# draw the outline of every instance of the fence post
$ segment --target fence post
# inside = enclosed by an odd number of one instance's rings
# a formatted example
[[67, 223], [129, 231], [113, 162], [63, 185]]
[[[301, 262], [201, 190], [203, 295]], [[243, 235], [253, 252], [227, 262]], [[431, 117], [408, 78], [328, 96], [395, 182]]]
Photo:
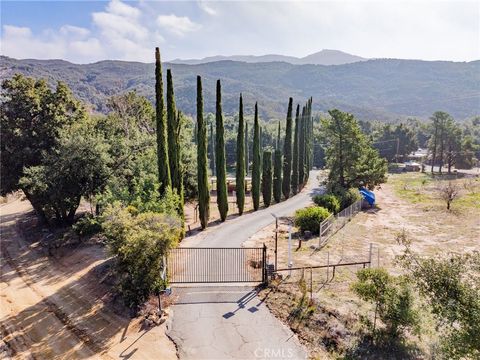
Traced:
[[380, 248], [378, 244], [377, 249], [377, 267], [380, 268]]
[[310, 268], [310, 303], [312, 303], [313, 299], [313, 271], [311, 266]]
[[328, 282], [329, 276], [329, 252], [327, 252], [327, 272], [326, 283]]
[[369, 250], [369, 268], [371, 268], [372, 256], [372, 249], [373, 245], [374, 244], [370, 243]]
[[321, 221], [319, 227], [319, 239], [318, 248], [322, 247], [321, 246], [322, 240], [322, 225], [323, 221]]
[[[293, 226], [289, 225], [289, 229], [288, 246], [288, 267], [291, 268], [293, 264], [292, 265], [291, 256], [291, 250], [292, 232], [292, 227]], [[291, 269], [289, 272], [289, 276], [291, 276]]]
[[277, 269], [277, 253], [278, 247], [277, 249], [278, 239], [278, 219], [276, 216], [275, 221], [276, 221], [275, 238], [275, 272]]
[[267, 266], [266, 261], [266, 251], [267, 249], [265, 244], [263, 244], [262, 259], [263, 268], [262, 275], [262, 283], [267, 284], [268, 282]]

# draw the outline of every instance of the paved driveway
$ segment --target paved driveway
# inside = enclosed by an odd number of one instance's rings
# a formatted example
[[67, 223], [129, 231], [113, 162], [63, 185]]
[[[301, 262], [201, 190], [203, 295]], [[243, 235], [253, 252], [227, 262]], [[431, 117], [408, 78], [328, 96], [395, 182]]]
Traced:
[[[179, 301], [172, 307], [168, 335], [176, 342], [181, 359], [306, 359], [306, 352], [290, 329], [273, 316], [257, 296], [253, 288], [248, 286], [197, 286], [191, 287], [174, 288], [174, 294], [179, 295]], [[187, 247], [240, 247], [244, 241], [261, 229], [274, 221], [271, 213], [281, 216], [290, 215], [297, 209], [310, 204], [312, 195], [319, 192], [317, 177], [318, 172], [311, 172], [309, 183], [304, 191], [288, 200], [265, 209], [230, 220], [216, 227], [204, 238], [185, 239], [181, 245]]]

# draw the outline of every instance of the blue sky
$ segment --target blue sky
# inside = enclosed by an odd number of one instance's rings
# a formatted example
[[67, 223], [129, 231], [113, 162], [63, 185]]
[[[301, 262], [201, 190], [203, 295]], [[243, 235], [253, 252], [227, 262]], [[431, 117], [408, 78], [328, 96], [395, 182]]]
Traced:
[[403, 1], [393, 0], [375, 1], [369, 0], [343, 1], [135, 1], [110, 0], [106, 1], [1, 1], [1, 54], [17, 58], [64, 59], [77, 63], [85, 63], [108, 59], [116, 59], [149, 62], [153, 61], [153, 48], [160, 45], [164, 61], [179, 58], [198, 58], [215, 55], [253, 54], [258, 55], [273, 53], [297, 56], [304, 56], [322, 49], [336, 49], [370, 58], [407, 58], [414, 59], [468, 61], [480, 59], [480, 1], [433, 1], [427, 0]]

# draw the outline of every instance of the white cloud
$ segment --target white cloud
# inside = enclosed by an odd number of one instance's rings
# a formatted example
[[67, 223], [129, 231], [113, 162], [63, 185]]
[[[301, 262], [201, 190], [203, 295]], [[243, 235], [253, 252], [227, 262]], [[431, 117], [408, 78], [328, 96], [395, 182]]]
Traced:
[[80, 27], [69, 25], [65, 25], [60, 28], [60, 34], [66, 36], [72, 35], [80, 38], [84, 38], [90, 34], [90, 30]]
[[203, 10], [206, 13], [213, 16], [217, 15], [217, 10], [210, 5], [214, 3], [211, 1], [198, 0], [198, 5], [202, 11]]
[[30, 28], [26, 27], [19, 27], [11, 25], [4, 25], [3, 28], [3, 36], [11, 38], [21, 37], [27, 37], [31, 36], [31, 32]]
[[[467, 61], [480, 58], [480, 2], [472, 1], [354, 0], [290, 1], [153, 1], [125, 2], [121, 0], [109, 0], [103, 10], [91, 13], [91, 23], [79, 27], [65, 19], [63, 26], [32, 31], [34, 27], [15, 26], [2, 15], [1, 54], [18, 58], [62, 58], [75, 62], [90, 62], [105, 59], [117, 59], [150, 62], [154, 60], [153, 49], [160, 45], [165, 59], [182, 58], [198, 58], [211, 55], [254, 54], [278, 53], [288, 55], [303, 56], [325, 48], [341, 50], [366, 57], [387, 57], [454, 60]], [[48, 11], [55, 11], [55, 1], [48, 4]]]
[[127, 18], [136, 19], [140, 17], [141, 13], [139, 9], [135, 7], [126, 4], [126, 3], [122, 2], [119, 0], [114, 0], [110, 1], [107, 7], [107, 11], [110, 13], [118, 15]]
[[89, 32], [82, 28], [65, 26], [60, 28], [58, 32], [50, 31], [46, 31], [38, 36], [34, 36], [30, 28], [26, 27], [18, 27], [10, 25], [4, 25], [1, 41], [1, 53], [16, 58], [58, 59], [70, 59], [79, 62], [89, 61], [93, 53], [102, 56], [103, 52], [99, 40], [93, 37], [88, 37]]
[[177, 35], [182, 36], [189, 32], [196, 31], [200, 29], [202, 25], [192, 22], [187, 16], [180, 17], [173, 14], [168, 15], [159, 15], [157, 19], [157, 24], [162, 27], [166, 30], [172, 33]]
[[155, 18], [148, 14], [143, 14], [139, 8], [127, 4], [119, 0], [111, 0], [106, 6], [104, 11], [91, 13], [92, 20], [90, 29], [66, 24], [57, 29], [47, 28], [37, 33], [33, 33], [29, 27], [20, 27], [12, 25], [4, 25], [0, 45], [2, 54], [17, 58], [34, 58], [45, 59], [60, 58], [79, 63], [90, 62], [106, 59], [116, 59], [138, 61], [154, 61], [154, 47], [165, 41], [160, 31], [156, 29]]

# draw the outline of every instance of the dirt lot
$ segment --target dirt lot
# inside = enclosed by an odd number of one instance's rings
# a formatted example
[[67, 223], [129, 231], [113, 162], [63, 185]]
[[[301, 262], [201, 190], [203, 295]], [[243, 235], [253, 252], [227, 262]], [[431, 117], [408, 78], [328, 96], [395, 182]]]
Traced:
[[[439, 187], [449, 181], [444, 178], [440, 182], [427, 175], [416, 173], [390, 175], [388, 182], [376, 191], [377, 207], [359, 213], [320, 250], [315, 250], [319, 238], [303, 239], [302, 246], [298, 248], [300, 235], [293, 231], [292, 242], [292, 257], [293, 267], [311, 266], [369, 260], [372, 243], [372, 265], [386, 267], [392, 273], [402, 272], [394, 263], [395, 256], [402, 253], [403, 248], [396, 243], [395, 237], [403, 228], [412, 240], [412, 249], [423, 256], [480, 250], [480, 178], [451, 179], [458, 187], [461, 196], [453, 202], [452, 211], [446, 211], [446, 205], [439, 197]], [[355, 339], [352, 335], [358, 328], [358, 316], [373, 311], [371, 307], [359, 300], [350, 290], [350, 285], [356, 279], [355, 273], [362, 265], [336, 269], [334, 277], [331, 268], [328, 272], [324, 269], [300, 271], [292, 271], [290, 278], [287, 272], [282, 272], [284, 279], [280, 285], [264, 292], [267, 303], [275, 314], [293, 327], [309, 348], [312, 356], [320, 358], [334, 357], [335, 352], [352, 346]], [[310, 274], [312, 274], [312, 296], [320, 310], [303, 326], [298, 326], [298, 319], [292, 319], [292, 309], [298, 307], [301, 298], [298, 284], [303, 275], [308, 299], [310, 296]], [[280, 226], [278, 257], [278, 268], [286, 268], [288, 264], [288, 229], [291, 219], [282, 219]], [[431, 325], [431, 319], [425, 314], [422, 340], [411, 339], [417, 348], [412, 352], [428, 353], [429, 346], [435, 342], [435, 332]], [[270, 226], [255, 235], [246, 245], [266, 244], [269, 250], [269, 261], [273, 262], [274, 226]], [[325, 351], [328, 346], [331, 353]], [[418, 354], [412, 357], [422, 357]]]
[[[100, 270], [107, 257], [104, 248], [99, 245], [80, 245], [63, 254], [57, 253], [52, 257], [48, 257], [35, 237], [29, 236], [36, 221], [28, 202], [17, 199], [1, 206], [1, 260], [0, 327], [2, 334], [0, 345], [0, 358], [71, 359], [83, 358], [176, 359], [176, 350], [174, 344], [165, 336], [165, 325], [146, 329], [142, 328], [140, 318], [130, 319], [126, 313], [106, 306], [110, 299], [109, 287], [103, 284]], [[43, 236], [49, 234], [45, 228]]]

